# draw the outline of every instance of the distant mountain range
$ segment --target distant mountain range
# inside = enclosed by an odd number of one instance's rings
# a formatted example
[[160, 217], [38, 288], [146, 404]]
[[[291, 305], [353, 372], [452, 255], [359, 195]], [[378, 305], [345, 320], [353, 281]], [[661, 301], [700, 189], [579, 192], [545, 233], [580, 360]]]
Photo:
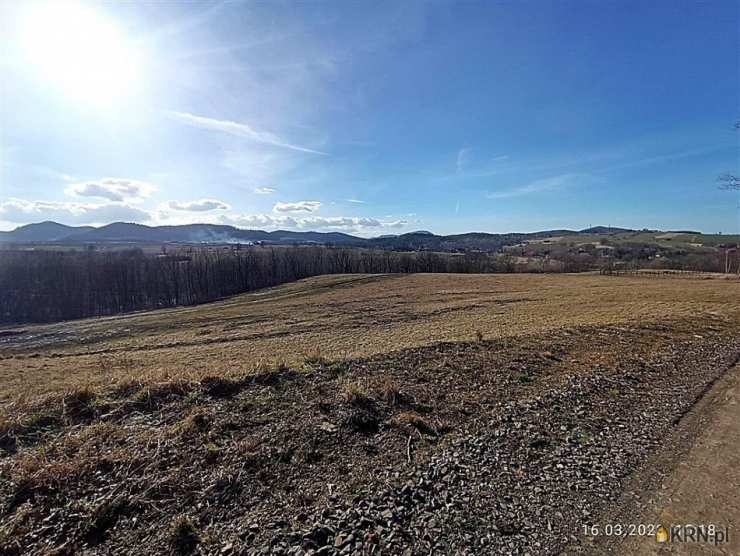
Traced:
[[598, 226], [579, 231], [567, 230], [553, 230], [530, 233], [491, 234], [487, 233], [470, 233], [442, 236], [426, 231], [420, 231], [396, 235], [385, 235], [374, 238], [362, 238], [339, 232], [312, 232], [246, 230], [226, 225], [198, 224], [171, 226], [147, 226], [139, 224], [118, 222], [97, 228], [88, 226], [75, 227], [47, 221], [19, 227], [12, 231], [0, 233], [0, 242], [11, 243], [56, 243], [75, 244], [108, 243], [225, 243], [306, 244], [330, 244], [334, 245], [376, 247], [385, 249], [410, 250], [426, 249], [444, 251], [478, 250], [493, 251], [505, 245], [510, 245], [526, 241], [567, 235], [606, 234], [634, 232], [628, 229]]
[[172, 226], [157, 226], [153, 227], [139, 224], [118, 222], [96, 228], [88, 226], [74, 227], [48, 221], [22, 226], [8, 232], [0, 232], [0, 241], [26, 243], [31, 242], [100, 243], [234, 243], [261, 242], [279, 244], [312, 243], [362, 243], [364, 239], [337, 232], [326, 233], [281, 231], [267, 232], [259, 230], [246, 230], [227, 225], [199, 224]]

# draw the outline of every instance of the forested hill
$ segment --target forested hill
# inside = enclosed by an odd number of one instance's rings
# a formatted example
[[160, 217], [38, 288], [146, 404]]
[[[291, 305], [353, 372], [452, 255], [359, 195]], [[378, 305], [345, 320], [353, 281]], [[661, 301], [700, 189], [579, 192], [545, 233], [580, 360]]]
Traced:
[[567, 245], [571, 247], [589, 244], [639, 244], [675, 248], [678, 244], [690, 250], [700, 246], [713, 247], [738, 243], [738, 236], [707, 235], [690, 231], [635, 230], [611, 227], [597, 226], [578, 231], [562, 229], [528, 233], [513, 233], [495, 234], [478, 232], [450, 235], [437, 235], [427, 231], [420, 231], [396, 235], [384, 235], [373, 238], [363, 238], [340, 232], [246, 230], [227, 225], [197, 224], [174, 226], [147, 226], [139, 224], [117, 222], [101, 227], [71, 227], [50, 221], [22, 226], [10, 232], [0, 232], [0, 242], [7, 244], [55, 244], [78, 245], [124, 243], [143, 243], [156, 244], [175, 243], [198, 244], [223, 244], [228, 243], [286, 245], [312, 244], [376, 248], [391, 250], [457, 252], [481, 251], [490, 252], [500, 251], [504, 246], [551, 244]]
[[88, 226], [78, 227], [67, 226], [53, 222], [43, 222], [22, 226], [10, 232], [0, 232], [0, 241], [22, 243], [33, 242], [46, 243], [50, 242], [73, 243], [137, 242], [148, 243], [248, 243], [261, 242], [277, 244], [314, 243], [331, 243], [348, 245], [364, 243], [364, 239], [337, 232], [322, 233], [318, 232], [306, 232], [246, 230], [227, 225], [199, 224], [172, 226], [148, 226], [139, 224], [118, 222], [97, 228]]

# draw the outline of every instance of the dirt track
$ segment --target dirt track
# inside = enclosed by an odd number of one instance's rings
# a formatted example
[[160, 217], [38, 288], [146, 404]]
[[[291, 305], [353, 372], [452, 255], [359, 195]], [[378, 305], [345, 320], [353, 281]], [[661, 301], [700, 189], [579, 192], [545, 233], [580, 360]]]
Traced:
[[652, 538], [631, 538], [616, 547], [615, 553], [645, 556], [664, 554], [697, 555], [723, 554], [732, 555], [740, 554], [740, 456], [740, 365], [737, 365], [715, 384], [698, 404], [690, 418], [693, 422], [687, 425], [696, 435], [687, 454], [682, 454], [656, 491], [652, 493], [640, 515], [639, 523], [663, 523], [667, 527], [680, 524], [711, 524], [729, 531], [728, 542], [720, 544], [678, 542], [659, 544]]

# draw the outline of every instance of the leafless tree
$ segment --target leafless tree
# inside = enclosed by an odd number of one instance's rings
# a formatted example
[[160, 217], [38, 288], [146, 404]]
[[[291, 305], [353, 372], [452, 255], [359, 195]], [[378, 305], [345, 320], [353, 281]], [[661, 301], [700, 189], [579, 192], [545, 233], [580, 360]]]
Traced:
[[719, 188], [725, 190], [740, 190], [740, 177], [730, 173], [723, 173], [716, 179], [719, 183]]
[[[719, 175], [717, 179], [719, 183], [719, 188], [725, 190], [740, 190], [740, 177], [730, 172], [726, 172]], [[740, 130], [740, 120], [738, 120], [734, 126], [736, 130]]]
[[[343, 273], [409, 273], [424, 272], [447, 273], [536, 272], [577, 272], [597, 269], [605, 263], [595, 252], [575, 252], [566, 247], [551, 250], [548, 265], [537, 264], [537, 258], [514, 252], [439, 253], [427, 251], [401, 252], [315, 246], [261, 246], [237, 248], [215, 246], [200, 248], [186, 247], [148, 254], [139, 249], [109, 251], [102, 249], [81, 251], [5, 249], [0, 253], [0, 323], [49, 322], [94, 316], [110, 315], [128, 311], [204, 303], [236, 294], [322, 274]], [[624, 244], [613, 250], [613, 255], [622, 265], [629, 264], [644, 267], [658, 260], [667, 268], [721, 271], [721, 263], [714, 254], [692, 254], [676, 250], [657, 260], [656, 251], [641, 244]], [[512, 255], [519, 255], [528, 262], [518, 263]]]

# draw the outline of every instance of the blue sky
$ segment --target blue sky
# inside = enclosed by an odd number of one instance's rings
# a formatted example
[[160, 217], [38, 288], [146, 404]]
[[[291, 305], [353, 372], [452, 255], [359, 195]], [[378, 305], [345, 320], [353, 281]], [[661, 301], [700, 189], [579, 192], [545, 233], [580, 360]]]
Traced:
[[737, 232], [739, 195], [718, 190], [715, 180], [719, 172], [738, 171], [738, 133], [732, 126], [740, 116], [739, 19], [737, 1], [687, 2], [675, 1], [606, 2], [586, 1], [547, 2], [176, 2], [36, 4], [7, 2], [0, 5], [0, 34], [7, 41], [0, 54], [0, 229], [47, 219], [73, 224], [104, 224], [118, 219], [156, 225], [215, 221], [249, 228], [339, 230], [368, 236], [424, 229], [437, 233], [526, 231], [604, 225]]

